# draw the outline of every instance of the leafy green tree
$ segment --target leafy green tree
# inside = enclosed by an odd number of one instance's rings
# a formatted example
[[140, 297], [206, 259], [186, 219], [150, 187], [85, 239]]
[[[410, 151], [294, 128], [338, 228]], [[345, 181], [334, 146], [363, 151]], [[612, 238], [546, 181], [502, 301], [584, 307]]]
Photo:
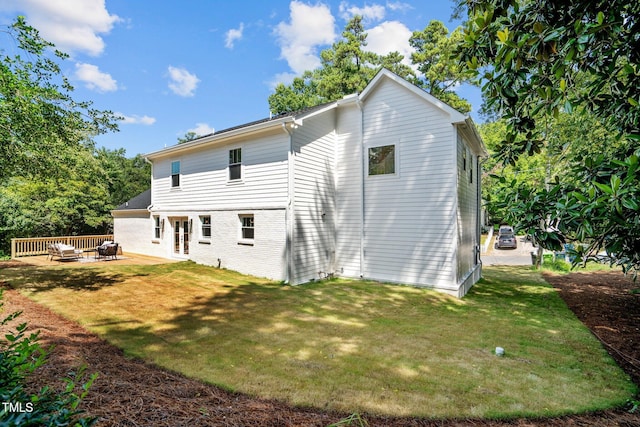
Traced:
[[146, 162], [143, 156], [139, 154], [131, 158], [126, 158], [126, 149], [109, 150], [105, 148], [99, 148], [94, 155], [97, 160], [108, 193], [108, 200], [107, 207], [111, 209], [129, 200], [139, 194], [150, 188], [151, 182], [151, 169], [150, 164]]
[[549, 218], [556, 218], [557, 229], [548, 240], [551, 248], [565, 236], [589, 244], [580, 250], [580, 260], [592, 259], [603, 248], [612, 255], [611, 262], [622, 266], [625, 271], [640, 269], [640, 240], [636, 230], [640, 220], [640, 211], [632, 199], [640, 194], [640, 183], [637, 166], [640, 114], [640, 71], [639, 38], [640, 3], [617, 0], [598, 2], [587, 0], [572, 0], [561, 4], [549, 1], [463, 1], [469, 11], [461, 57], [470, 69], [476, 72], [481, 80], [489, 108], [507, 120], [508, 129], [499, 154], [505, 161], [513, 164], [523, 155], [538, 153], [554, 142], [549, 137], [549, 124], [563, 112], [582, 117], [594, 116], [607, 130], [615, 129], [615, 144], [599, 146], [600, 150], [579, 154], [578, 146], [586, 140], [598, 139], [592, 135], [576, 134], [567, 146], [575, 153], [567, 173], [575, 178], [571, 181], [554, 180], [551, 185], [536, 192], [519, 194], [521, 202], [512, 208], [523, 218], [536, 213], [529, 223], [539, 233], [548, 233]]
[[354, 16], [346, 26], [342, 34], [343, 39], [333, 44], [332, 48], [321, 51], [321, 66], [316, 72], [314, 77], [317, 82], [318, 90], [324, 99], [331, 101], [339, 99], [346, 95], [361, 92], [375, 75], [379, 67], [380, 59], [378, 55], [365, 50], [367, 43], [367, 34], [364, 30], [361, 16]]
[[313, 78], [313, 72], [307, 71], [300, 77], [295, 77], [291, 85], [278, 84], [275, 90], [274, 94], [270, 95], [268, 99], [270, 107], [270, 111], [275, 114], [279, 114], [299, 110], [321, 104], [325, 100], [318, 92], [317, 82]]
[[[27, 25], [23, 17], [18, 17], [13, 24], [2, 31], [7, 39], [15, 42], [17, 52], [13, 54], [6, 47], [0, 50], [0, 183], [16, 174], [41, 173], [55, 169], [58, 156], [64, 156], [66, 151], [78, 149], [84, 140], [105, 132], [117, 130], [114, 115], [110, 112], [93, 109], [90, 102], [78, 102], [71, 97], [73, 88], [62, 74], [57, 60], [65, 60], [67, 55], [57, 50], [53, 51], [53, 60], [49, 52], [54, 48], [53, 44], [42, 39], [36, 29]], [[11, 42], [3, 46], [12, 46]]]
[[433, 20], [421, 31], [414, 31], [409, 41], [415, 52], [411, 54], [412, 63], [417, 66], [420, 76], [416, 80], [417, 84], [433, 95], [460, 111], [464, 113], [471, 111], [471, 106], [468, 101], [462, 99], [454, 92], [454, 88], [461, 83], [469, 81], [469, 75], [464, 69], [459, 59], [455, 53], [455, 47], [462, 42], [463, 34], [459, 27], [450, 34], [448, 29], [441, 21]]
[[180, 144], [188, 142], [198, 138], [201, 136], [192, 131], [187, 131], [183, 137], [178, 137], [178, 144]]
[[518, 145], [519, 152], [533, 153], [545, 143], [536, 122], [537, 118], [556, 115], [562, 111], [570, 112], [578, 106], [609, 122], [622, 132], [638, 140], [640, 119], [640, 76], [638, 28], [640, 16], [640, 3], [623, 0], [596, 2], [588, 0], [573, 0], [565, 2], [515, 0], [463, 1], [469, 10], [460, 58], [480, 75], [488, 104], [508, 120], [509, 130], [506, 139], [513, 144], [517, 133], [525, 133], [528, 146]]
[[452, 56], [453, 47], [461, 37], [461, 33], [458, 29], [449, 36], [446, 27], [440, 21], [433, 21], [421, 32], [414, 32], [410, 42], [417, 52], [412, 55], [412, 61], [422, 74], [419, 78], [411, 67], [403, 63], [404, 57], [397, 51], [382, 56], [366, 50], [367, 36], [362, 23], [362, 17], [356, 15], [346, 26], [342, 34], [342, 39], [332, 45], [332, 47], [321, 52], [321, 66], [314, 70], [308, 70], [300, 77], [295, 78], [291, 85], [278, 84], [274, 93], [269, 98], [270, 109], [275, 114], [294, 111], [339, 99], [346, 95], [361, 92], [380, 69], [384, 67], [419, 86], [463, 112], [467, 112], [471, 109], [469, 103], [457, 96], [453, 89], [460, 83], [469, 79], [461, 71], [458, 59]]

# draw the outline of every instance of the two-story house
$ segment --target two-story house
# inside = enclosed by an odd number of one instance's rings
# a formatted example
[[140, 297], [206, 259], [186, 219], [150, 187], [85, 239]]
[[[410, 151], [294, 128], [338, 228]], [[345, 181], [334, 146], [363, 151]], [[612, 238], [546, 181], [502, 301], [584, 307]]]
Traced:
[[296, 284], [334, 275], [432, 287], [462, 297], [480, 277], [480, 158], [488, 155], [471, 119], [387, 70], [381, 70], [361, 93], [352, 95], [335, 102], [231, 128], [145, 155], [152, 164], [152, 190], [113, 210], [115, 238], [127, 251], [163, 257], [181, 258]]

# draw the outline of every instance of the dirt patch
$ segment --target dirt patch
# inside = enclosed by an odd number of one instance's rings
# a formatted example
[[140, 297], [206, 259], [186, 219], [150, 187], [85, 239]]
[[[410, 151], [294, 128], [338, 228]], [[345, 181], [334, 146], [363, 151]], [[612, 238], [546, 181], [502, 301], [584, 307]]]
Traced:
[[[5, 290], [5, 312], [24, 310], [19, 321], [29, 323], [31, 330], [41, 329], [41, 343], [45, 346], [55, 346], [51, 352], [49, 362], [33, 376], [33, 386], [53, 385], [62, 386], [60, 379], [73, 369], [86, 363], [88, 373], [99, 372], [99, 377], [82, 405], [89, 414], [99, 417], [98, 426], [326, 426], [346, 418], [350, 414], [329, 412], [313, 408], [297, 408], [276, 401], [253, 398], [242, 394], [232, 393], [165, 370], [151, 364], [126, 357], [123, 352], [77, 325], [26, 298], [13, 290]], [[547, 280], [559, 289], [560, 294], [583, 322], [602, 339], [612, 355], [638, 384], [640, 377], [637, 362], [640, 357], [639, 296], [631, 293], [632, 284], [619, 273], [579, 273], [566, 276], [546, 276]], [[563, 426], [640, 426], [640, 414], [630, 414], [623, 410], [612, 410], [587, 415], [542, 419], [520, 419], [501, 421], [477, 420], [436, 420], [364, 416], [370, 426], [431, 426], [448, 427], [471, 426], [544, 426], [548, 427]]]

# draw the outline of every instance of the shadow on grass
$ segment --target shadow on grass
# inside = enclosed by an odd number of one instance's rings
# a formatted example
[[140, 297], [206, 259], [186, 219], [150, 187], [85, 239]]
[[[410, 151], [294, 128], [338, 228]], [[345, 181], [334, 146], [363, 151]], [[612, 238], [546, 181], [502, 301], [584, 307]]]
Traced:
[[46, 292], [58, 288], [64, 288], [72, 290], [85, 291], [96, 291], [102, 288], [112, 286], [123, 281], [123, 277], [119, 274], [98, 269], [82, 268], [18, 268], [4, 271], [3, 277], [10, 287], [16, 289], [27, 289], [33, 293]]

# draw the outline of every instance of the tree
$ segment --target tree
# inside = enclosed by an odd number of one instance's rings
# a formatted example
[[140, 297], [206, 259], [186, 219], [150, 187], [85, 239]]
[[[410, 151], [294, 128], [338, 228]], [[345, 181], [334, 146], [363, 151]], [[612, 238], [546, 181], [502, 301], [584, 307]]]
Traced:
[[459, 27], [450, 34], [447, 28], [441, 21], [433, 20], [421, 31], [414, 31], [409, 41], [415, 52], [411, 54], [412, 63], [417, 66], [420, 76], [416, 79], [416, 83], [430, 93], [463, 113], [471, 112], [471, 106], [468, 101], [460, 98], [453, 90], [458, 84], [470, 80], [455, 53], [455, 47], [462, 41], [463, 33]]
[[54, 49], [54, 45], [40, 38], [37, 30], [27, 25], [23, 17], [18, 17], [15, 23], [4, 31], [7, 39], [15, 41], [15, 48], [10, 51], [10, 43], [5, 44], [0, 61], [0, 254], [8, 251], [10, 238], [43, 236], [104, 233], [110, 231], [112, 222], [110, 209], [150, 187], [150, 168], [140, 156], [126, 160], [124, 150], [96, 150], [92, 138], [100, 133], [117, 130], [113, 113], [91, 109], [91, 102], [78, 102], [72, 98], [73, 88], [62, 74], [58, 62], [66, 59], [67, 55]]
[[[567, 173], [574, 179], [567, 181], [558, 179], [538, 191], [519, 193], [520, 203], [512, 209], [541, 234], [553, 233], [548, 242], [551, 248], [565, 236], [589, 244], [579, 250], [580, 260], [592, 259], [604, 248], [611, 256], [611, 262], [622, 266], [625, 271], [640, 269], [640, 237], [637, 230], [640, 223], [640, 210], [636, 201], [640, 194], [640, 175], [637, 168], [640, 113], [640, 6], [639, 2], [574, 0], [560, 4], [549, 1], [472, 1], [462, 2], [469, 10], [461, 56], [469, 68], [479, 75], [489, 108], [507, 119], [508, 130], [500, 151], [502, 160], [513, 164], [522, 156], [540, 152], [554, 142], [550, 138], [550, 123], [563, 112], [580, 117], [594, 117], [608, 130], [614, 129], [614, 144], [606, 145], [601, 141], [598, 149], [578, 155], [577, 146], [595, 138], [589, 134], [574, 135], [567, 145], [575, 153]], [[558, 226], [556, 230], [549, 230], [550, 219]]]
[[423, 74], [420, 78], [411, 67], [403, 63], [404, 58], [398, 51], [381, 56], [366, 50], [367, 36], [362, 23], [362, 17], [356, 15], [346, 26], [341, 40], [333, 44], [332, 47], [321, 52], [321, 67], [307, 71], [300, 77], [295, 78], [291, 85], [278, 84], [274, 93], [268, 98], [271, 111], [276, 114], [293, 111], [340, 99], [346, 95], [361, 92], [381, 68], [386, 68], [429, 92], [463, 112], [467, 112], [471, 109], [469, 103], [457, 96], [453, 89], [458, 84], [469, 79], [459, 70], [458, 60], [451, 56], [452, 48], [462, 36], [458, 29], [448, 38], [448, 31], [440, 21], [433, 21], [421, 32], [415, 32], [409, 42], [418, 50], [412, 57], [412, 61]]
[[468, 6], [468, 15], [460, 57], [470, 69], [477, 72], [484, 84], [483, 91], [490, 107], [494, 108], [508, 120], [509, 132], [506, 139], [513, 144], [518, 133], [526, 134], [526, 138], [514, 154], [536, 152], [544, 142], [535, 123], [541, 112], [545, 116], [555, 116], [561, 111], [570, 112], [579, 105], [603, 120], [608, 121], [623, 133], [637, 141], [639, 137], [640, 115], [640, 3], [623, 0], [596, 2], [589, 0], [576, 0], [560, 3], [549, 1], [503, 0], [473, 1], [462, 2]]
[[145, 161], [144, 157], [139, 154], [131, 158], [126, 158], [126, 149], [109, 150], [105, 148], [101, 148], [96, 150], [94, 155], [98, 161], [98, 165], [107, 188], [108, 195], [108, 203], [105, 204], [111, 209], [129, 200], [139, 194], [150, 188], [151, 182], [151, 167], [149, 163]]
[[180, 144], [188, 142], [196, 139], [200, 137], [202, 135], [199, 135], [192, 131], [187, 131], [183, 137], [178, 137], [178, 144]]
[[37, 30], [27, 25], [23, 17], [18, 17], [14, 23], [3, 31], [8, 39], [13, 40], [19, 53], [12, 55], [4, 49], [1, 50], [0, 69], [0, 183], [16, 174], [37, 173], [54, 169], [57, 162], [56, 158], [65, 155], [65, 151], [78, 149], [83, 141], [101, 133], [118, 130], [112, 112], [94, 110], [89, 102], [78, 102], [71, 97], [73, 88], [61, 73], [57, 60], [65, 60], [67, 55], [57, 50], [52, 51], [54, 59], [50, 58], [50, 50], [54, 48], [53, 44], [42, 39]]

